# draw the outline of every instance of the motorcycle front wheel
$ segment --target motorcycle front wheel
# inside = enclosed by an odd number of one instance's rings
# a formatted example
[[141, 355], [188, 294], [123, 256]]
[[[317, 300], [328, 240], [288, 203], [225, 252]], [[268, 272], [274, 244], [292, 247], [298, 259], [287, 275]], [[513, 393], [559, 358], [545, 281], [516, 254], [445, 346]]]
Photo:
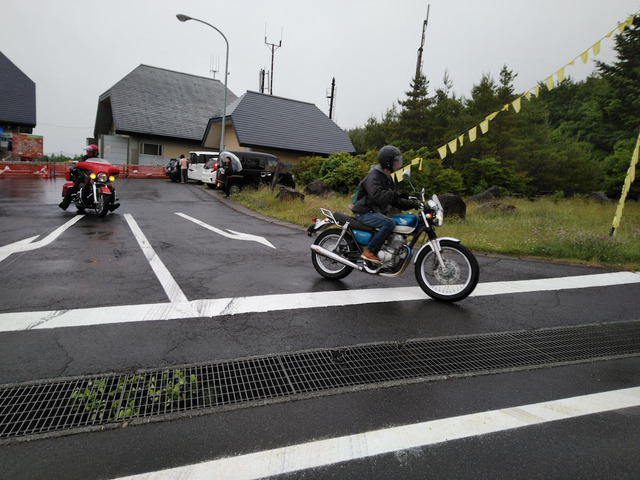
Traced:
[[109, 195], [101, 194], [99, 192], [97, 201], [96, 212], [97, 216], [101, 218], [106, 216], [109, 210], [109, 201], [110, 197]]
[[[321, 233], [313, 244], [344, 257], [357, 249], [352, 238], [346, 236], [339, 242], [342, 230], [336, 229], [329, 229]], [[344, 278], [352, 272], [353, 268], [312, 251], [311, 254], [313, 266], [320, 275], [325, 278], [336, 280]]]
[[479, 277], [479, 267], [476, 259], [470, 250], [458, 243], [450, 240], [440, 240], [441, 255], [444, 263], [444, 269], [440, 264], [430, 244], [422, 249], [417, 258], [415, 268], [416, 279], [424, 292], [434, 299], [447, 302], [454, 302], [466, 298], [476, 287]]

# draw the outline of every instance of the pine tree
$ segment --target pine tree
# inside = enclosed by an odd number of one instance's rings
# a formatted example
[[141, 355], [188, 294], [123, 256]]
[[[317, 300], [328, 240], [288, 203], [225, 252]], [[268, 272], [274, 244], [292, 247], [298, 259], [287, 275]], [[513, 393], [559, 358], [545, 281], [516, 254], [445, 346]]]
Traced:
[[430, 130], [429, 119], [429, 108], [432, 102], [428, 97], [428, 82], [425, 76], [421, 73], [411, 81], [411, 90], [405, 93], [407, 97], [405, 101], [398, 101], [402, 109], [399, 115], [399, 128], [402, 133], [402, 137], [396, 142], [402, 149], [417, 149], [428, 144], [431, 140], [429, 134]]

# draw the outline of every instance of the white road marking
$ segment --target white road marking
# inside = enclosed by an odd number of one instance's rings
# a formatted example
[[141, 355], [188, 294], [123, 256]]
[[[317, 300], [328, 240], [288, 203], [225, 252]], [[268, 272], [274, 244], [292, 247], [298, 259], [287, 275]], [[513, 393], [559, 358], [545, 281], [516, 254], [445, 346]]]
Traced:
[[137, 223], [133, 218], [132, 215], [127, 213], [124, 217], [133, 233], [144, 254], [170, 300], [171, 303], [188, 304], [188, 300], [166, 267], [162, 262], [153, 249], [151, 245]]
[[217, 478], [228, 480], [249, 480], [273, 476], [416, 448], [513, 429], [640, 406], [640, 387], [630, 388], [562, 399], [436, 420], [415, 424], [389, 428], [280, 448], [158, 471], [121, 478], [132, 480], [206, 479]]
[[225, 231], [222, 230], [207, 224], [199, 220], [182, 213], [176, 211], [176, 215], [191, 221], [207, 229], [227, 238], [236, 240], [251, 241], [257, 242], [274, 249], [276, 249], [276, 247], [263, 237], [229, 230]]
[[38, 235], [0, 247], [0, 262], [15, 252], [16, 253], [38, 249], [46, 246], [50, 244], [69, 228], [82, 219], [85, 215], [77, 215], [42, 239], [34, 242]]
[[[168, 272], [156, 275], [167, 277], [161, 280], [165, 289], [173, 292], [173, 296], [183, 298], [171, 303], [144, 304], [51, 311], [0, 313], [0, 331], [13, 331], [37, 328], [53, 328], [136, 322], [152, 320], [169, 320], [279, 311], [380, 303], [430, 300], [419, 287], [406, 287], [284, 294], [229, 298], [207, 299], [188, 301]], [[640, 283], [640, 273], [626, 272], [615, 272], [602, 274], [504, 282], [480, 283], [473, 293], [473, 297], [601, 287]], [[164, 265], [155, 257], [154, 264]], [[152, 250], [144, 254], [155, 256]], [[151, 248], [146, 246], [142, 250]]]

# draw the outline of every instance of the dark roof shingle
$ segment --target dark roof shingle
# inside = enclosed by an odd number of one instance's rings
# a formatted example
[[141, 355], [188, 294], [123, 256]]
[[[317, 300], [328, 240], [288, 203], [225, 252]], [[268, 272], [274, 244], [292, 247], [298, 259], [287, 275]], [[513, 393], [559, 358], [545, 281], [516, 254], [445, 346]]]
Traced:
[[24, 125], [34, 127], [36, 126], [36, 84], [14, 64], [0, 51], [0, 122], [10, 124]]
[[[100, 97], [94, 135], [109, 133], [111, 116], [116, 132], [153, 135], [199, 141], [202, 139], [208, 120], [213, 113], [221, 110], [224, 102], [224, 84], [218, 80], [186, 74], [145, 65], [140, 65]], [[238, 97], [227, 89], [227, 103], [233, 102]], [[110, 107], [111, 115], [105, 114]]]
[[[355, 152], [354, 148], [348, 134], [330, 119], [317, 107], [313, 104], [255, 92], [248, 91], [228, 107], [227, 115], [231, 117], [236, 135], [241, 146], [254, 147], [262, 147], [320, 154], [330, 154], [338, 152]], [[218, 117], [211, 120], [219, 122], [222, 112], [218, 112]]]

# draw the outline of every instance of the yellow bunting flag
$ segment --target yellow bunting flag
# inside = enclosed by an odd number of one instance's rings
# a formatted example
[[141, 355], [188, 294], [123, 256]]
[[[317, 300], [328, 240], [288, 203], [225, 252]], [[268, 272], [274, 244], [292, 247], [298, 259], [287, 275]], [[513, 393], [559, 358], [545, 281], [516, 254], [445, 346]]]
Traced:
[[464, 134], [458, 137], [458, 141], [461, 148], [464, 144]]
[[561, 69], [557, 71], [557, 76], [558, 84], [562, 83], [564, 81], [565, 71], [565, 67], [562, 67]]
[[599, 40], [596, 44], [594, 44], [592, 48], [593, 52], [594, 55], [598, 55], [600, 53], [601, 43]]
[[549, 76], [545, 81], [545, 85], [546, 84], [548, 90], [553, 90], [554, 87], [553, 76]]
[[474, 142], [476, 140], [477, 136], [477, 126], [474, 126], [474, 127], [470, 129], [468, 133], [470, 142]]
[[498, 114], [500, 112], [494, 112], [492, 113], [486, 117], [486, 120], [492, 121]]
[[509, 109], [509, 104], [505, 104], [502, 108], [501, 111], [508, 111]]
[[583, 64], [586, 64], [588, 60], [588, 50], [587, 50], [581, 54], [580, 57], [582, 61]]
[[456, 152], [457, 150], [457, 139], [454, 139], [448, 143], [448, 146], [452, 154]]
[[521, 109], [521, 98], [523, 97], [518, 97], [517, 99], [512, 102], [512, 104], [513, 108], [516, 113], [519, 113]]
[[487, 119], [485, 120], [479, 124], [482, 134], [486, 134], [487, 130], [488, 132], [489, 120]]
[[447, 149], [446, 145], [443, 146], [438, 148], [438, 152], [441, 159], [444, 159], [447, 155]]
[[615, 235], [621, 219], [625, 201], [628, 192], [635, 177], [635, 171], [640, 155], [640, 136], [639, 134], [637, 141], [632, 157], [620, 198], [614, 218], [610, 235], [613, 236]]
[[537, 97], [539, 96], [540, 86], [539, 84], [534, 87], [534, 91], [533, 93], [535, 97]]

